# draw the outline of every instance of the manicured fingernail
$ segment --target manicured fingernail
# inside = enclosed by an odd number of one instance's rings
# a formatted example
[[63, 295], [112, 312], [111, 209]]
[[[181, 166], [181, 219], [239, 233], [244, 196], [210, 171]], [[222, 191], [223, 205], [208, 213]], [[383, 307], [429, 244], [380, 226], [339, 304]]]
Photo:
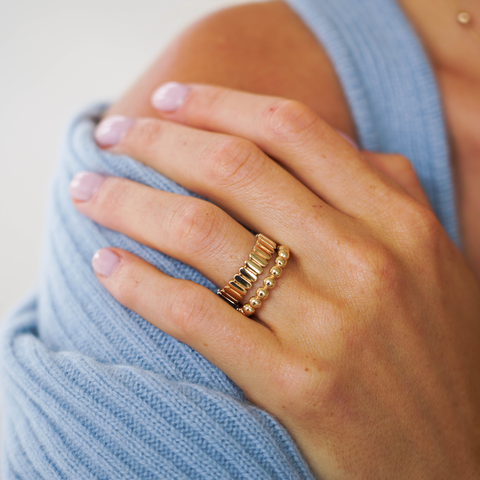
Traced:
[[134, 124], [134, 119], [119, 115], [112, 115], [103, 119], [97, 126], [94, 133], [94, 137], [98, 144], [103, 147], [110, 147], [119, 143], [124, 136]]
[[168, 82], [156, 89], [152, 95], [151, 100], [153, 107], [162, 112], [173, 112], [182, 106], [191, 90], [188, 86], [177, 82]]
[[350, 144], [351, 144], [354, 148], [359, 149], [359, 147], [357, 143], [349, 136], [347, 135], [343, 132], [339, 130], [336, 130], [338, 134], [342, 137]]
[[110, 277], [116, 269], [120, 261], [120, 257], [111, 250], [107, 248], [102, 248], [96, 252], [92, 259], [92, 266], [95, 272], [105, 277]]
[[89, 200], [98, 190], [102, 184], [105, 180], [104, 176], [96, 173], [90, 172], [79, 172], [73, 179], [70, 184], [70, 193], [73, 199], [75, 200], [84, 202]]

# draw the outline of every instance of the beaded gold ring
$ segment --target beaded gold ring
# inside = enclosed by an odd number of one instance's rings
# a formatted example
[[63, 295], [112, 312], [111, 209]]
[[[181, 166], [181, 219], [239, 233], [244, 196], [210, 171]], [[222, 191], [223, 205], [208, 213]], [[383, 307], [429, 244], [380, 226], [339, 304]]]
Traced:
[[275, 260], [275, 265], [270, 270], [270, 275], [263, 279], [263, 287], [259, 287], [256, 291], [256, 295], [250, 298], [249, 302], [241, 306], [236, 307], [239, 312], [248, 317], [252, 315], [262, 304], [262, 301], [266, 299], [269, 295], [269, 291], [275, 287], [277, 279], [281, 276], [290, 256], [290, 252], [287, 246], [279, 245], [277, 251], [277, 256]]
[[217, 289], [217, 294], [235, 308], [239, 307], [241, 301], [248, 291], [257, 280], [259, 275], [263, 274], [263, 269], [267, 266], [269, 261], [275, 252], [277, 247], [276, 243], [264, 235], [260, 233], [256, 235], [256, 242], [243, 266], [239, 270], [239, 271], [227, 285], [222, 289]]

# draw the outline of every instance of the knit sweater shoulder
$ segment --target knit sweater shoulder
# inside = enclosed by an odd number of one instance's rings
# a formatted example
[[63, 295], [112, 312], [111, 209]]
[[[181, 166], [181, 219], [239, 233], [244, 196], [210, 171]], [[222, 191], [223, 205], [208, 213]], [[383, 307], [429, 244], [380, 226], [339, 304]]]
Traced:
[[[159, 330], [120, 304], [100, 285], [91, 268], [91, 258], [98, 248], [113, 246], [129, 250], [175, 278], [189, 279], [215, 291], [215, 286], [190, 267], [119, 234], [99, 226], [76, 211], [69, 197], [69, 182], [77, 172], [86, 170], [128, 178], [152, 187], [184, 195], [195, 195], [149, 168], [126, 156], [120, 157], [98, 149], [91, 135], [104, 105], [87, 108], [74, 117], [67, 128], [51, 193], [43, 266], [38, 287], [4, 322], [0, 337], [0, 352], [3, 413], [2, 431], [2, 479], [310, 479], [314, 478], [289, 434], [274, 417], [249, 403], [236, 385], [198, 353]], [[411, 159], [440, 220], [453, 239], [458, 240], [445, 134], [441, 108], [432, 72], [416, 36], [393, 0], [289, 0], [329, 53], [344, 89], [363, 147], [373, 150], [402, 153]]]

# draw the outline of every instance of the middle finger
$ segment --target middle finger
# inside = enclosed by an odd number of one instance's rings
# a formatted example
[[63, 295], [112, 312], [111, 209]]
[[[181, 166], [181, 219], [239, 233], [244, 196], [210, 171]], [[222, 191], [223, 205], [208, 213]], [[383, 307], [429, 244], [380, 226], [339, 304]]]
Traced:
[[137, 119], [118, 144], [110, 150], [116, 153], [126, 154], [150, 166], [185, 187], [211, 200], [247, 227], [256, 232], [266, 232], [279, 242], [291, 246], [305, 246], [305, 237], [310, 234], [330, 236], [336, 234], [334, 225], [338, 226], [348, 221], [346, 216], [328, 205], [293, 176], [266, 155], [250, 141], [227, 135], [203, 131], [157, 119]]

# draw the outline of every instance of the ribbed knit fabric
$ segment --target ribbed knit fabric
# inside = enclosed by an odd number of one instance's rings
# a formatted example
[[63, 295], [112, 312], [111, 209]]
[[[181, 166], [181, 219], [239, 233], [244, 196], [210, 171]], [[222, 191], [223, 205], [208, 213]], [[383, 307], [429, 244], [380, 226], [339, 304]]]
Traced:
[[[313, 479], [290, 436], [273, 417], [249, 404], [240, 391], [225, 375], [190, 348], [173, 339], [116, 302], [98, 282], [91, 268], [91, 256], [101, 247], [114, 246], [130, 250], [171, 276], [193, 280], [213, 290], [214, 286], [192, 268], [95, 224], [74, 209], [67, 189], [74, 174], [83, 170], [122, 176], [165, 191], [191, 195], [187, 190], [130, 158], [116, 156], [97, 148], [91, 136], [102, 105], [80, 113], [68, 127], [52, 192], [44, 262], [39, 287], [24, 304], [3, 323], [0, 348], [3, 400], [2, 479]], [[293, 0], [293, 5], [325, 45], [333, 59], [351, 105], [363, 145], [374, 150], [399, 151], [411, 157], [438, 214], [452, 237], [457, 238], [441, 111], [432, 75], [415, 37], [392, 0]]]
[[310, 28], [330, 56], [344, 90], [355, 122], [362, 147], [368, 150], [403, 154], [411, 161], [437, 216], [454, 243], [460, 246], [452, 178], [449, 162], [449, 152], [439, 95], [433, 73], [423, 49], [402, 11], [394, 0], [287, 0], [290, 5]]
[[92, 271], [91, 258], [98, 248], [112, 245], [136, 253], [166, 273], [178, 278], [187, 278], [213, 289], [213, 285], [192, 268], [95, 224], [75, 210], [69, 195], [69, 183], [76, 172], [86, 170], [125, 177], [155, 188], [188, 195], [186, 190], [134, 160], [101, 151], [93, 141], [94, 116], [102, 107], [81, 114], [74, 119], [68, 131], [53, 189], [44, 266], [38, 291], [6, 324], [1, 345], [4, 403], [3, 478], [40, 479], [312, 479], [309, 471], [287, 432], [269, 415], [248, 403], [239, 389], [219, 370], [190, 348], [165, 334], [114, 300], [100, 284]]

